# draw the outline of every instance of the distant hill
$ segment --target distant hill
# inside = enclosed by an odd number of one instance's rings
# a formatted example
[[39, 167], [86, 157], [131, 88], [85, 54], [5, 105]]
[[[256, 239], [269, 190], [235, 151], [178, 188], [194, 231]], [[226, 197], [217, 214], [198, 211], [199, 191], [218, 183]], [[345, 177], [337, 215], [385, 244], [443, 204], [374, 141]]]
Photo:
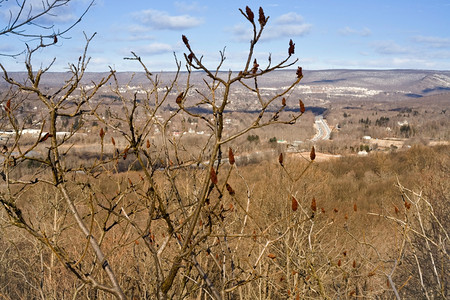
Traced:
[[[398, 97], [415, 98], [437, 94], [450, 93], [450, 71], [422, 70], [346, 70], [305, 70], [303, 79], [296, 92], [300, 95], [326, 94], [329, 98], [338, 97], [353, 97], [390, 96], [394, 94]], [[295, 80], [295, 70], [283, 70], [270, 73], [260, 79], [260, 87], [274, 90], [279, 87], [285, 87]], [[149, 85], [144, 73], [122, 72], [117, 72], [117, 77], [120, 84], [128, 84], [145, 87]], [[41, 81], [42, 85], [51, 88], [59, 85], [69, 78], [70, 73], [63, 73], [49, 72], [44, 75]], [[109, 73], [92, 73], [85, 73], [83, 82], [87, 84], [98, 81]], [[192, 84], [201, 86], [205, 75], [201, 72], [193, 72], [191, 78]], [[156, 73], [162, 82], [167, 82], [174, 76], [175, 72]], [[14, 72], [8, 74], [20, 81], [25, 81], [26, 73]], [[179, 83], [186, 82], [187, 72], [181, 72]], [[5, 88], [7, 85], [2, 77], [0, 83], [0, 88]], [[229, 72], [222, 72], [222, 76], [227, 76]]]

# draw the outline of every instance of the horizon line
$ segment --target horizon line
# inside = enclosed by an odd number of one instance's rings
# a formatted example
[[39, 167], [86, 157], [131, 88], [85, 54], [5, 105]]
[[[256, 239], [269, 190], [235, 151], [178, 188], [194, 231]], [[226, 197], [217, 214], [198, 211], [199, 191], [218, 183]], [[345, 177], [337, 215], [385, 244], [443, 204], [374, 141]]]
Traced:
[[[339, 68], [317, 69], [307, 69], [303, 68], [303, 72], [309, 72], [332, 71], [422, 71], [427, 72], [431, 71], [436, 72], [450, 72], [450, 69], [432, 69], [410, 68], [397, 68], [387, 69], [365, 68]], [[127, 70], [123, 71], [113, 70], [117, 73], [145, 73], [145, 71], [141, 71]], [[154, 71], [154, 70], [150, 73], [176, 73], [176, 70], [170, 70], [166, 71], [164, 70]], [[287, 69], [277, 70], [273, 71], [278, 72], [297, 71], [297, 68], [288, 68]], [[44, 73], [72, 73], [68, 70], [66, 71], [48, 71]], [[223, 70], [217, 72], [221, 73], [236, 72], [240, 72], [241, 70]], [[85, 71], [85, 73], [108, 73], [111, 71]], [[27, 71], [6, 71], [9, 73], [27, 73]], [[205, 71], [199, 70], [192, 70], [191, 73], [202, 73]], [[190, 71], [184, 70], [180, 70], [179, 73], [187, 73]]]

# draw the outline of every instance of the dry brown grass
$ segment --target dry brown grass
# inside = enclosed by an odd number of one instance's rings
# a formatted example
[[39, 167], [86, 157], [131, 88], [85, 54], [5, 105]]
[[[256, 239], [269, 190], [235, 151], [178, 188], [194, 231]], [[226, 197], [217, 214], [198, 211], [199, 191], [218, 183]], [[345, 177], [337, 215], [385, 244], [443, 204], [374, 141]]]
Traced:
[[[264, 289], [263, 294], [272, 299], [298, 295], [302, 298], [331, 297], [388, 297], [392, 294], [386, 284], [386, 273], [400, 250], [403, 232], [393, 221], [367, 214], [377, 213], [401, 219], [413, 216], [403, 204], [396, 183], [397, 178], [403, 185], [422, 189], [428, 193], [440, 193], [442, 198], [435, 198], [434, 205], [441, 207], [449, 192], [443, 171], [448, 169], [448, 147], [435, 148], [418, 147], [406, 152], [361, 158], [351, 157], [314, 163], [299, 181], [291, 184], [274, 157], [271, 161], [249, 166], [238, 167], [239, 172], [232, 175], [228, 182], [234, 189], [235, 195], [226, 194], [220, 199], [213, 195], [208, 206], [222, 205], [226, 210], [218, 227], [214, 227], [211, 239], [198, 249], [196, 255], [213, 281], [221, 279], [213, 275], [222, 272], [220, 261], [225, 260], [229, 268], [233, 260], [235, 272], [241, 272], [242, 279], [248, 278], [246, 274], [260, 254], [267, 241], [272, 240], [257, 268], [257, 276], [241, 287], [227, 294], [228, 299], [240, 296], [250, 300]], [[13, 297], [30, 297], [37, 292], [31, 287], [33, 277], [42, 278], [49, 295], [60, 297], [73, 292], [67, 272], [54, 261], [53, 255], [22, 235], [15, 235], [11, 227], [2, 227], [2, 254], [3, 294]], [[114, 265], [126, 294], [140, 298], [152, 293], [153, 278], [152, 263], [139, 235], [133, 234], [125, 223], [112, 216], [105, 224], [94, 224], [93, 234], [102, 235], [102, 227], [117, 222], [102, 242], [110, 263]], [[58, 225], [65, 228], [57, 238], [58, 244], [75, 257], [84, 252], [85, 244], [83, 235], [73, 234], [71, 218], [59, 204], [59, 195], [43, 184], [40, 191], [35, 190], [24, 193], [17, 203], [30, 209], [23, 211], [24, 216], [50, 237], [53, 226], [47, 214], [58, 214]], [[143, 185], [141, 172], [129, 171], [88, 180], [98, 197], [95, 210], [98, 218], [105, 220], [104, 213], [98, 206], [106, 206], [115, 195], [125, 192], [121, 205], [143, 215], [135, 219], [145, 223], [145, 204], [134, 191]], [[408, 276], [418, 277], [413, 267], [405, 262], [395, 274], [397, 287], [404, 285], [401, 290], [403, 297], [410, 297], [419, 291], [411, 288], [412, 279], [407, 283]], [[173, 295], [187, 292], [182, 288], [187, 284], [192, 290], [186, 295], [189, 299], [202, 292], [188, 279], [199, 275], [189, 274], [189, 262], [174, 287]], [[193, 169], [177, 175], [181, 193], [188, 195], [194, 178], [211, 171], [207, 169]], [[77, 205], [88, 222], [91, 217], [88, 194], [84, 196], [83, 189], [75, 185], [71, 189], [77, 196]], [[284, 162], [292, 177], [301, 173], [308, 163], [289, 156]], [[152, 225], [150, 234], [156, 248], [160, 247], [166, 232], [159, 228], [157, 219]], [[168, 182], [156, 172], [155, 177], [158, 185], [162, 187]], [[298, 202], [298, 211], [292, 211], [292, 198], [288, 195], [294, 195]], [[168, 246], [167, 254], [179, 246], [173, 241]], [[27, 276], [30, 288], [21, 289]], [[45, 266], [43, 276], [39, 275], [41, 261]], [[78, 175], [74, 182], [83, 182], [84, 175]], [[201, 219], [205, 226], [208, 221], [206, 213]], [[245, 215], [249, 217], [247, 225], [242, 227]], [[248, 214], [244, 213], [250, 193]], [[217, 180], [221, 183], [224, 178], [221, 172]], [[100, 292], [99, 297], [107, 299], [107, 295]], [[316, 211], [311, 207], [314, 196]], [[55, 281], [63, 273], [66, 278]], [[242, 231], [241, 237], [232, 235]], [[442, 185], [437, 190], [436, 181]], [[86, 256], [93, 255], [88, 249]], [[17, 277], [18, 272], [26, 277]], [[406, 251], [404, 260], [410, 255]], [[287, 230], [281, 239], [277, 238]], [[313, 210], [314, 218], [310, 219]]]

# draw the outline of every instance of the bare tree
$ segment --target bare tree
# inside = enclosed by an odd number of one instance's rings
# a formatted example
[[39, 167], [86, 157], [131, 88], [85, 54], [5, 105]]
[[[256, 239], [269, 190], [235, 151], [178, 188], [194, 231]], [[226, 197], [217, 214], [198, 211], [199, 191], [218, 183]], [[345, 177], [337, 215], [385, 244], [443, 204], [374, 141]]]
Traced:
[[[68, 32], [79, 23], [94, 3], [94, 0], [89, 3], [86, 8], [76, 20], [65, 27], [57, 28], [51, 21], [51, 17], [56, 16], [61, 9], [69, 6], [75, 0], [56, 0], [34, 1], [28, 0], [14, 1], [14, 3], [7, 2], [6, 0], [0, 0], [0, 7], [4, 12], [4, 18], [8, 18], [6, 24], [0, 30], [0, 40], [4, 40], [8, 37], [15, 36], [24, 38], [29, 41], [38, 40], [41, 47], [56, 44], [59, 38], [63, 37]], [[24, 52], [19, 53], [0, 53], [3, 56], [9, 56], [16, 57]]]
[[[0, 197], [9, 224], [21, 228], [43, 246], [42, 282], [44, 286], [57, 270], [53, 262], [56, 258], [64, 268], [72, 287], [71, 295], [111, 295], [119, 299], [150, 296], [162, 299], [206, 294], [215, 299], [225, 299], [263, 274], [255, 271], [262, 267], [267, 248], [285, 235], [274, 237], [262, 230], [264, 224], [249, 222], [253, 217], [249, 209], [251, 189], [247, 184], [246, 205], [234, 190], [245, 181], [236, 165], [231, 143], [250, 131], [275, 124], [295, 124], [306, 110], [300, 99], [295, 113], [286, 112], [288, 98], [303, 76], [301, 67], [292, 71], [292, 78], [287, 87], [268, 97], [261, 92], [259, 79], [273, 71], [291, 67], [298, 61], [292, 58], [296, 47], [292, 41], [286, 44], [286, 59], [274, 65], [269, 55], [267, 66], [261, 67], [254, 56], [254, 51], [269, 19], [261, 7], [257, 18], [248, 6], [242, 13], [253, 29], [248, 56], [239, 72], [221, 72], [226, 52], [221, 50], [219, 63], [214, 70], [204, 64], [202, 58], [184, 35], [186, 73], [181, 73], [182, 63], [176, 59], [177, 71], [173, 78], [166, 80], [150, 72], [141, 58], [135, 54], [129, 59], [137, 61], [144, 70], [149, 84], [143, 97], [125, 90], [114, 70], [97, 83], [87, 86], [82, 83], [89, 60], [86, 49], [78, 61], [70, 65], [70, 75], [62, 86], [54, 90], [46, 90], [40, 82], [52, 65], [33, 71], [32, 57], [37, 50], [28, 48], [26, 59], [27, 82], [12, 77], [2, 65], [4, 79], [19, 93], [25, 93], [39, 102], [45, 112], [37, 121], [40, 127], [37, 136], [30, 139], [25, 136], [26, 122], [19, 110], [25, 102], [13, 98], [5, 99], [3, 127], [13, 131], [13, 138], [3, 146], [3, 173], [5, 185]], [[244, 88], [258, 103], [258, 114], [242, 128], [227, 127], [226, 118], [236, 87]], [[175, 137], [168, 128], [175, 125], [182, 127], [188, 117], [207, 128], [207, 133], [200, 143], [191, 146], [182, 135]], [[99, 123], [96, 147], [91, 159], [77, 160], [78, 143], [84, 134], [92, 129], [93, 122]], [[40, 201], [32, 192], [47, 188], [56, 201]], [[205, 73], [204, 85], [191, 83], [191, 75], [195, 69]], [[98, 91], [107, 89], [105, 84], [112, 79], [111, 97], [99, 97]], [[70, 131], [61, 134], [63, 119], [73, 121]], [[20, 171], [28, 164], [34, 166], [25, 177]], [[235, 218], [238, 225], [224, 221], [227, 217]], [[241, 261], [244, 251], [252, 261]], [[255, 245], [248, 249], [245, 240]], [[33, 207], [43, 207], [40, 214]], [[88, 46], [93, 36], [86, 37]], [[41, 289], [44, 299], [46, 289]]]

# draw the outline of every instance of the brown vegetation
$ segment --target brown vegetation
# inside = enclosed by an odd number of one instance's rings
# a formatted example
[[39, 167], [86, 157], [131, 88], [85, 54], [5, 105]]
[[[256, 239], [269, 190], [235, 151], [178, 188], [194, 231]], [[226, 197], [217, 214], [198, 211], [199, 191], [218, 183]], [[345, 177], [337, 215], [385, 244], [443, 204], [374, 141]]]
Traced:
[[[48, 91], [39, 84], [48, 69], [33, 70], [32, 58], [38, 48], [28, 52], [26, 63], [28, 77], [26, 82], [17, 81], [2, 65], [4, 77], [12, 88], [3, 97], [1, 128], [15, 132], [3, 145], [0, 196], [1, 209], [0, 230], [0, 295], [6, 299], [292, 299], [411, 298], [444, 299], [448, 297], [449, 269], [448, 243], [449, 211], [448, 207], [450, 163], [449, 146], [413, 146], [408, 151], [376, 154], [367, 157], [347, 156], [322, 162], [315, 146], [303, 156], [286, 152], [267, 151], [267, 160], [243, 162], [235, 146], [257, 130], [283, 125], [294, 125], [305, 112], [305, 104], [299, 100], [294, 113], [285, 111], [285, 98], [303, 78], [302, 68], [293, 71], [287, 88], [267, 97], [261, 94], [258, 80], [273, 71], [293, 66], [294, 42], [286, 43], [288, 57], [276, 65], [260, 66], [252, 55], [268, 20], [261, 8], [256, 23], [253, 11], [248, 7], [241, 11], [254, 31], [247, 59], [238, 74], [219, 72], [225, 55], [214, 72], [203, 64], [202, 58], [184, 35], [182, 40], [186, 47], [186, 82], [180, 83], [181, 62], [177, 61], [178, 71], [170, 81], [163, 81], [149, 71], [140, 57], [135, 54], [130, 58], [141, 65], [152, 88], [143, 99], [121, 92], [114, 70], [89, 89], [80, 84], [88, 64], [87, 49], [77, 62], [71, 65], [71, 76], [58, 91]], [[259, 111], [238, 128], [225, 122], [230, 93], [236, 85], [245, 88], [259, 104]], [[42, 104], [41, 130], [36, 137], [26, 137], [23, 132], [27, 118], [18, 113], [25, 102], [24, 93], [32, 94]], [[188, 119], [208, 130], [204, 136], [193, 139], [184, 135], [173, 135], [169, 128], [185, 124]], [[201, 92], [189, 81], [193, 70], [203, 71], [208, 93]], [[115, 98], [94, 99], [97, 91], [109, 81]], [[196, 113], [194, 107], [208, 108], [209, 113]], [[258, 149], [258, 137], [246, 141]], [[106, 110], [112, 102], [121, 108], [113, 111]], [[63, 136], [57, 134], [68, 127], [72, 128]], [[172, 109], [163, 110], [167, 103]]]

